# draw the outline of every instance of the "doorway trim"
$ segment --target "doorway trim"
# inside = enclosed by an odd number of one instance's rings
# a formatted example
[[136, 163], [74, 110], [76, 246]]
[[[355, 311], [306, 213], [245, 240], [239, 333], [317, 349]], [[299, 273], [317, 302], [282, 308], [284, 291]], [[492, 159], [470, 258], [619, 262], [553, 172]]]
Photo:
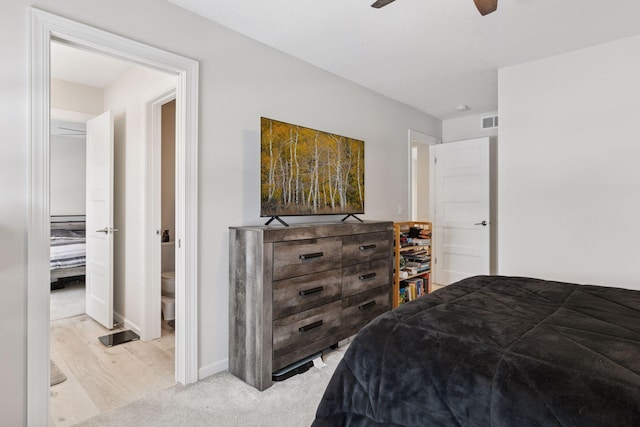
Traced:
[[27, 269], [27, 426], [47, 425], [49, 412], [49, 360], [50, 354], [49, 331], [50, 294], [49, 271], [50, 193], [49, 189], [50, 175], [49, 161], [50, 155], [50, 44], [52, 40], [109, 55], [177, 75], [176, 98], [176, 237], [181, 246], [176, 248], [176, 380], [185, 385], [198, 380], [197, 301], [197, 193], [198, 163], [197, 159], [198, 139], [198, 62], [193, 60], [101, 30], [31, 7], [31, 54], [30, 61], [31, 83], [30, 99], [31, 115]]

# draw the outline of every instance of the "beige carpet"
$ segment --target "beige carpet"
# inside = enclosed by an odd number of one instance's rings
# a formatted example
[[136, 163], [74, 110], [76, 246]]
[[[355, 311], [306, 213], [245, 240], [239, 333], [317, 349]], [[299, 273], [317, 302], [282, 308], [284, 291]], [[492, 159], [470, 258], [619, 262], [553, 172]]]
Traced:
[[85, 421], [81, 426], [112, 426], [116, 427], [129, 426], [208, 426], [241, 427], [259, 426], [296, 427], [309, 426], [313, 422], [318, 404], [331, 377], [348, 345], [344, 345], [323, 357], [327, 366], [321, 369], [313, 367], [308, 371], [281, 382], [277, 382], [270, 388], [262, 392], [248, 385], [227, 372], [220, 373], [188, 386], [175, 386], [133, 403], [110, 411]]
[[65, 288], [51, 291], [50, 296], [50, 321], [81, 315], [85, 313], [85, 285], [84, 280], [81, 281], [71, 282], [65, 285]]
[[53, 361], [50, 361], [50, 385], [53, 386], [59, 384], [63, 382], [68, 378]]

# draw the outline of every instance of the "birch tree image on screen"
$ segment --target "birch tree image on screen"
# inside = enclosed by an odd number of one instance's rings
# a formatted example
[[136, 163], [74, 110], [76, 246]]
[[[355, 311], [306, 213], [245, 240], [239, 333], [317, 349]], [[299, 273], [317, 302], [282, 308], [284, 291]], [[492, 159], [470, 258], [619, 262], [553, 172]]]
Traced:
[[310, 215], [364, 213], [364, 141], [359, 140], [265, 118], [261, 118], [261, 216]]

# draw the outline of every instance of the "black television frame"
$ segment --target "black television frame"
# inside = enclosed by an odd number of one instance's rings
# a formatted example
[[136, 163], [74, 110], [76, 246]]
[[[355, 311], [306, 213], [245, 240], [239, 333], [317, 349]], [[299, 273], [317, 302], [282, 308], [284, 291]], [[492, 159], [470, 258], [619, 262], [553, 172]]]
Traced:
[[260, 136], [261, 155], [260, 164], [260, 217], [271, 217], [265, 225], [269, 225], [274, 219], [288, 226], [280, 217], [289, 216], [347, 215], [341, 221], [351, 217], [361, 221], [355, 214], [365, 214], [365, 141], [264, 117], [261, 117]]

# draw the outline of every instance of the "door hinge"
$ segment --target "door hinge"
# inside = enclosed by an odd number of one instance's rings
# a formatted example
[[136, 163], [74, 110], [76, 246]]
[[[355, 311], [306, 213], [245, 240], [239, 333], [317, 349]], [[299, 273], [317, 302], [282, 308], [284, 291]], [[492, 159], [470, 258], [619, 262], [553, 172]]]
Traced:
[[438, 261], [437, 256], [434, 261], [435, 263], [436, 265]]
[[178, 248], [181, 248], [181, 239], [178, 239]]
[[437, 157], [434, 158], [434, 163], [437, 163]]

